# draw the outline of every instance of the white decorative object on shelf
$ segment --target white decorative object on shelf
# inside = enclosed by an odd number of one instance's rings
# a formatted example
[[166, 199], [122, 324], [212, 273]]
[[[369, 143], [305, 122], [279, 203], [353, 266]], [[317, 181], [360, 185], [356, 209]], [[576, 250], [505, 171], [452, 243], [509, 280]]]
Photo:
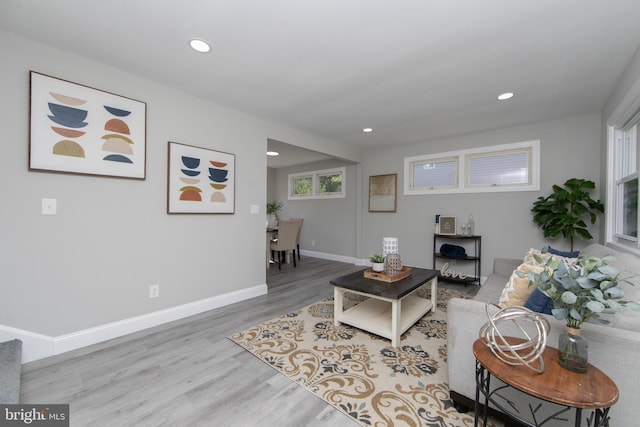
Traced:
[[467, 232], [469, 236], [473, 236], [474, 235], [474, 231], [475, 225], [474, 219], [472, 214], [469, 214], [469, 216], [467, 222]]
[[398, 238], [392, 237], [384, 237], [383, 240], [383, 255], [393, 254], [397, 254], [399, 253], [398, 242]]
[[448, 270], [449, 266], [448, 262], [447, 264], [446, 262], [442, 267], [440, 271], [440, 275], [443, 277], [449, 277], [450, 275], [450, 271]]
[[450, 270], [449, 267], [449, 263], [446, 263], [441, 267], [440, 272], [440, 276], [442, 277], [449, 278], [465, 280], [468, 276], [466, 272], [460, 271]]

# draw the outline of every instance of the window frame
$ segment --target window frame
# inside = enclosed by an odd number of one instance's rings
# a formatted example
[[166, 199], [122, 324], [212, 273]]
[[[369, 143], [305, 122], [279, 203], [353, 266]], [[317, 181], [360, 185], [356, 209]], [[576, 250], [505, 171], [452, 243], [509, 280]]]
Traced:
[[[324, 199], [346, 198], [346, 167], [338, 167], [340, 168], [335, 168], [303, 172], [288, 174], [288, 200], [301, 200]], [[324, 193], [320, 192], [320, 177], [329, 176], [332, 175], [341, 175], [341, 191], [339, 192]], [[311, 194], [299, 195], [294, 194], [295, 188], [295, 180], [301, 178], [306, 178], [311, 177], [312, 187]]]
[[[428, 189], [429, 191], [438, 190], [454, 189], [459, 187], [459, 177], [460, 161], [458, 156], [442, 156], [439, 155], [435, 156], [418, 156], [415, 161], [409, 162], [408, 167], [405, 159], [405, 169], [410, 167], [408, 179], [405, 179], [405, 183], [408, 183], [408, 187], [413, 191], [421, 191], [421, 189]], [[414, 185], [415, 169], [416, 166], [423, 166], [431, 164], [448, 163], [452, 161], [455, 163], [454, 182], [448, 185], [444, 184], [444, 185], [425, 187], [417, 187]]]
[[[624, 196], [624, 185], [631, 181], [640, 179], [640, 120], [637, 119], [630, 124], [618, 129], [614, 126], [608, 124], [607, 139], [607, 160], [608, 165], [607, 180], [607, 207], [605, 211], [606, 233], [606, 243], [640, 255], [640, 237], [623, 234]], [[625, 135], [630, 131], [632, 132], [633, 140], [630, 150], [635, 157], [635, 164], [632, 170], [628, 170], [629, 161], [624, 161], [624, 157], [630, 154], [625, 150], [620, 150], [617, 141], [619, 131]], [[637, 215], [636, 224], [640, 224], [640, 198], [636, 198], [636, 211]]]
[[[526, 191], [540, 191], [540, 140], [527, 141], [483, 147], [458, 151], [408, 157], [404, 157], [404, 195], [450, 194], [465, 193], [503, 192]], [[473, 158], [497, 156], [516, 152], [527, 152], [528, 182], [523, 184], [505, 184], [493, 183], [489, 185], [475, 184], [471, 185], [469, 163]], [[418, 188], [413, 185], [414, 179], [414, 166], [421, 164], [426, 164], [444, 160], [451, 158], [455, 158], [457, 162], [457, 182], [455, 186], [429, 187]]]

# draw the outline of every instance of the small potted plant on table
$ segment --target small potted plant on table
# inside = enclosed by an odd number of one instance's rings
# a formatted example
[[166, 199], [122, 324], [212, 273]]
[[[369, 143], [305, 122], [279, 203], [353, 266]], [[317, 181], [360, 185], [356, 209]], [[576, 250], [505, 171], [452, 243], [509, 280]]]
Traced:
[[283, 203], [275, 200], [267, 203], [266, 206], [266, 212], [268, 216], [268, 228], [277, 228], [279, 219], [278, 215], [279, 211], [283, 208]]
[[377, 272], [380, 272], [384, 271], [384, 263], [385, 259], [384, 255], [380, 254], [372, 254], [369, 259], [372, 264], [372, 269]]

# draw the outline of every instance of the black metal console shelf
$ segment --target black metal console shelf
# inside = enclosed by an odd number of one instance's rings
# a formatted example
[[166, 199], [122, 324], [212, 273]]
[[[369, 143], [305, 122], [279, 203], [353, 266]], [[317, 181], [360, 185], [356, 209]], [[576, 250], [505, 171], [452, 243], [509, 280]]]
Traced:
[[[475, 284], [480, 285], [481, 275], [481, 243], [482, 237], [478, 235], [452, 235], [434, 234], [433, 243], [433, 269], [440, 270], [445, 263], [454, 260], [458, 263], [473, 263], [473, 275], [469, 274], [466, 278], [463, 279], [443, 276], [439, 274], [439, 280], [455, 283], [468, 284]], [[439, 247], [444, 243], [454, 244], [465, 247], [467, 251], [473, 251], [464, 258], [452, 257], [444, 255], [439, 252]], [[465, 242], [471, 243], [465, 246]], [[465, 271], [461, 267], [461, 271]]]

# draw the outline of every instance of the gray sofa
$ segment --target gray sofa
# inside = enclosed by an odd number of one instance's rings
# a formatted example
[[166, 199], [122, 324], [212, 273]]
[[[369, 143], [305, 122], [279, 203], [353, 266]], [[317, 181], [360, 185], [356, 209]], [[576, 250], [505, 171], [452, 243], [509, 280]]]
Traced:
[[[614, 380], [618, 387], [620, 395], [618, 402], [613, 406], [610, 413], [612, 426], [626, 426], [639, 425], [638, 420], [637, 404], [640, 391], [640, 313], [624, 308], [621, 313], [602, 316], [608, 324], [585, 323], [582, 327], [582, 335], [588, 340], [589, 350], [589, 362], [603, 371]], [[478, 337], [478, 332], [482, 325], [487, 322], [486, 302], [497, 304], [504, 287], [515, 268], [522, 263], [522, 259], [501, 259], [494, 259], [493, 271], [472, 301], [453, 297], [449, 302], [447, 312], [448, 367], [450, 394], [457, 407], [461, 410], [465, 407], [473, 408], [475, 396], [475, 361], [472, 351], [472, 344]], [[582, 250], [581, 254], [600, 257], [610, 254], [616, 257], [616, 261], [610, 264], [621, 270], [640, 273], [640, 258], [628, 253], [624, 253], [598, 244], [592, 244]], [[558, 334], [566, 328], [565, 321], [559, 321], [552, 317], [545, 315], [551, 324], [551, 331], [546, 345], [557, 347]], [[619, 285], [625, 292], [625, 300], [640, 301], [640, 281], [634, 277], [635, 286], [624, 284]], [[515, 401], [526, 399], [531, 400], [527, 395], [514, 396]], [[544, 426], [566, 424], [549, 423]], [[509, 393], [518, 394], [510, 389]], [[497, 307], [490, 312], [495, 313]]]

